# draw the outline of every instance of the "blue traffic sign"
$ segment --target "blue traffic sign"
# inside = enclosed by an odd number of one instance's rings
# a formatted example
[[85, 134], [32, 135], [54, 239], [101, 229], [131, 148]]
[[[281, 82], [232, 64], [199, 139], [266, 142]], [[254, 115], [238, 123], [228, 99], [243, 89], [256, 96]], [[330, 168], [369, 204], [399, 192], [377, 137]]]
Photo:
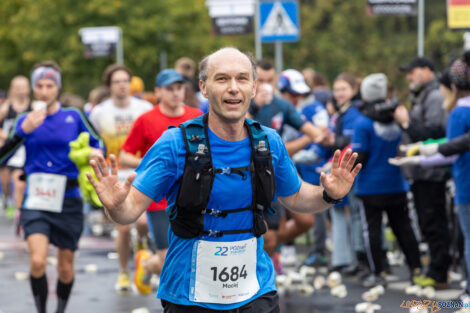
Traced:
[[288, 41], [297, 41], [300, 37], [300, 30], [298, 9], [298, 5], [297, 1], [275, 1], [271, 2], [260, 2], [259, 6], [260, 18], [260, 29], [259, 31], [261, 42]]

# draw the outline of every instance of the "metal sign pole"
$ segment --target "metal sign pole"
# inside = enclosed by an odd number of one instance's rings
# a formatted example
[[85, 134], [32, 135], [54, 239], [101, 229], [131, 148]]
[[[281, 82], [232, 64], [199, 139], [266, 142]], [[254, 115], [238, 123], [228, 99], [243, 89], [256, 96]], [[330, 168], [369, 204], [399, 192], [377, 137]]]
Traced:
[[116, 63], [119, 64], [123, 64], [123, 37], [121, 28], [118, 28], [119, 36], [118, 43], [117, 41], [116, 48]]
[[168, 55], [166, 49], [167, 48], [165, 48], [160, 51], [160, 71], [161, 71], [168, 68]]
[[259, 0], [255, 0], [254, 2], [255, 10], [255, 55], [257, 60], [263, 59], [262, 58], [262, 46], [259, 31], [260, 33], [260, 19], [259, 4]]
[[418, 0], [418, 56], [420, 57], [424, 56], [424, 17], [425, 19], [424, 12], [424, 0]]
[[283, 45], [282, 41], [278, 40], [276, 40], [275, 43], [275, 60], [276, 70], [279, 74], [283, 69]]

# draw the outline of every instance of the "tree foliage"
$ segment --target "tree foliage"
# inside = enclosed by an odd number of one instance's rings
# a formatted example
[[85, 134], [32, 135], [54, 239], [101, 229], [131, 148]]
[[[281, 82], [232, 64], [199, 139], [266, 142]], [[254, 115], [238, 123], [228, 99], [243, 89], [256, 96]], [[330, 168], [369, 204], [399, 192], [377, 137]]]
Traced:
[[[164, 50], [168, 55], [168, 63], [170, 67], [180, 56], [189, 56], [197, 60], [214, 49], [227, 45], [236, 46], [243, 50], [254, 52], [254, 35], [226, 36], [211, 36], [211, 23], [204, 0], [86, 0], [82, 1], [68, 0], [9, 0], [0, 2], [0, 89], [6, 89], [11, 78], [18, 73], [28, 75], [33, 63], [46, 59], [56, 60], [63, 68], [64, 90], [86, 96], [93, 87], [101, 84], [101, 75], [106, 66], [114, 62], [114, 58], [84, 59], [83, 48], [78, 32], [80, 28], [90, 26], [119, 26], [123, 29], [125, 64], [144, 79], [147, 89], [152, 89], [155, 75], [160, 69], [160, 52]], [[379, 71], [387, 73], [392, 80], [403, 83], [402, 75], [396, 67], [406, 62], [416, 54], [416, 17], [366, 16], [365, 0], [340, 1], [300, 0], [301, 38], [300, 42], [284, 44], [284, 68], [302, 68], [308, 66], [325, 73], [331, 79], [341, 72], [348, 71], [361, 75]], [[425, 47], [426, 55], [431, 56], [440, 69], [461, 53], [463, 32], [452, 32], [446, 29], [445, 3], [441, 1], [426, 1], [426, 26]], [[264, 56], [273, 60], [274, 49], [272, 44], [264, 44], [263, 49]]]

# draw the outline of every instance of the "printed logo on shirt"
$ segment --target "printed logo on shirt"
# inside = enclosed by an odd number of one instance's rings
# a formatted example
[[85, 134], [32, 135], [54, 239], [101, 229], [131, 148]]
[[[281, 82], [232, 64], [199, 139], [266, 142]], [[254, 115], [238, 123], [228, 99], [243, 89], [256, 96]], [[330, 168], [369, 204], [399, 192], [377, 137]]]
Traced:
[[271, 122], [271, 127], [276, 130], [280, 130], [282, 126], [283, 122], [283, 114], [280, 112], [278, 113], [272, 117]]
[[114, 124], [116, 135], [123, 135], [127, 136], [128, 132], [129, 133], [136, 118], [131, 114], [126, 114], [128, 115], [116, 115], [114, 118]]
[[68, 115], [65, 120], [66, 123], [74, 123], [75, 121], [75, 119], [70, 115]]

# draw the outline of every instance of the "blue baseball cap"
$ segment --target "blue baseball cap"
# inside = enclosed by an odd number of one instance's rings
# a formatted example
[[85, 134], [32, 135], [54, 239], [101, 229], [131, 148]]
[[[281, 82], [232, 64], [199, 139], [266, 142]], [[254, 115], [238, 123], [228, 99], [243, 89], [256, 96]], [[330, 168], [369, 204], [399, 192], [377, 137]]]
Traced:
[[177, 71], [173, 69], [166, 69], [160, 72], [159, 72], [156, 78], [155, 86], [158, 87], [163, 87], [168, 86], [176, 82], [184, 82], [184, 78]]

